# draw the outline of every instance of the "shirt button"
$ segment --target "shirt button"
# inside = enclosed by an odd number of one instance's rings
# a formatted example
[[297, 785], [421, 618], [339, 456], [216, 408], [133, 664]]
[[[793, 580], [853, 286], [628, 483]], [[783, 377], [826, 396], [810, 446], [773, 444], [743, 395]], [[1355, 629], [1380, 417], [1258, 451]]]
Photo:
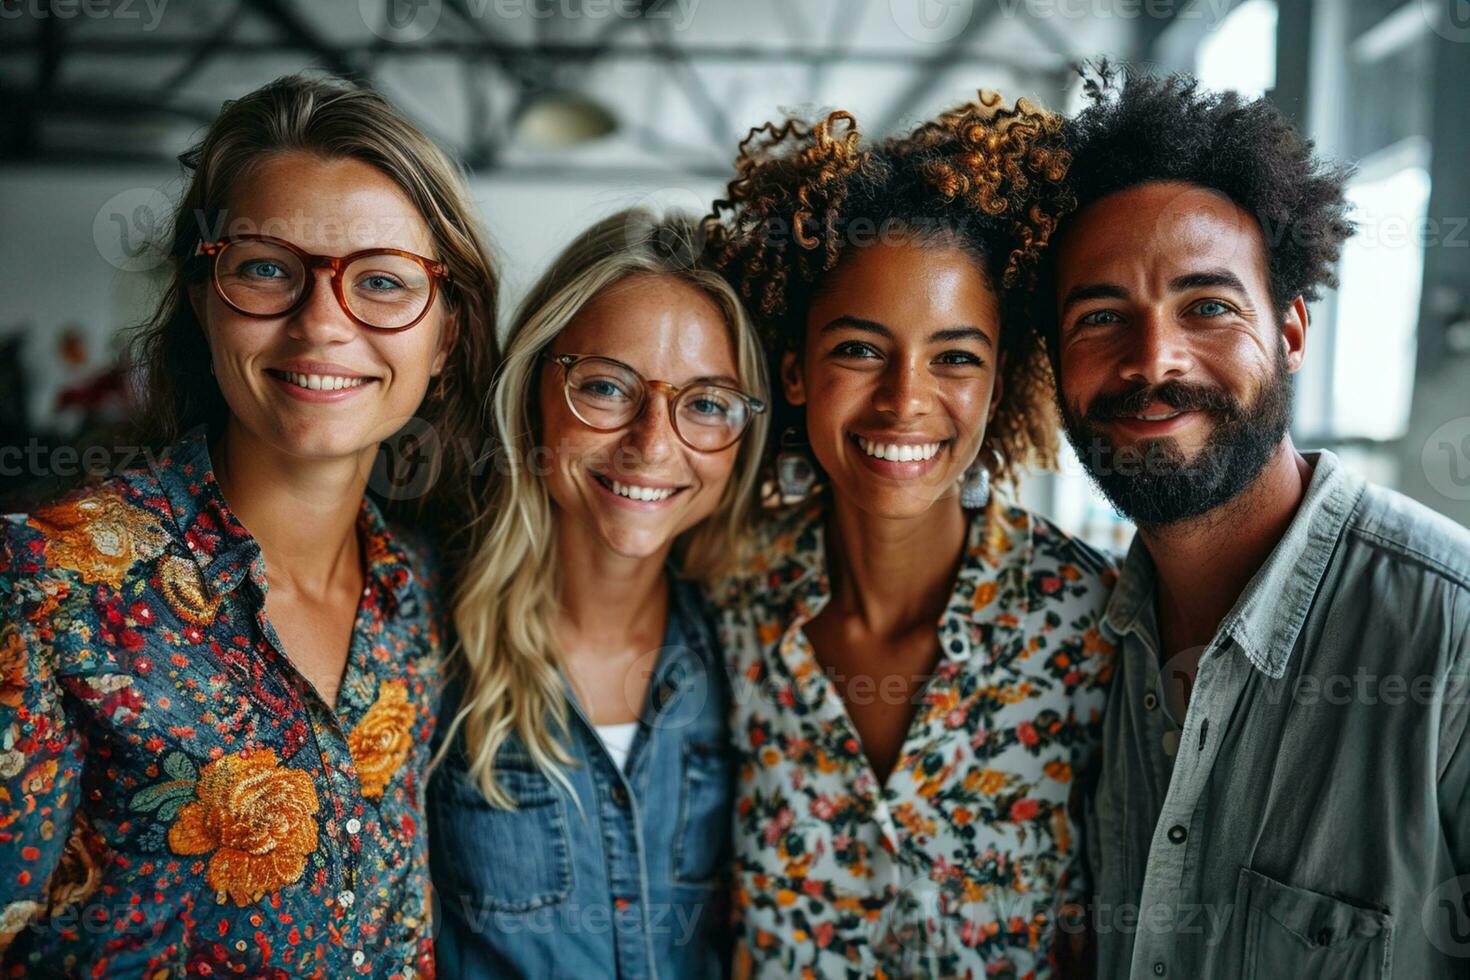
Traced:
[[1158, 704], [1158, 698], [1154, 692], [1150, 691], [1144, 695], [1143, 704], [1146, 710], [1154, 710]]
[[353, 817], [346, 822], [346, 829], [351, 834], [358, 834], [361, 829], [361, 824], [359, 818]]
[[365, 960], [365, 954], [360, 950], [353, 952], [351, 959], [354, 966], [361, 966]]
[[355, 900], [355, 894], [350, 890], [344, 890], [338, 894], [338, 902], [344, 907], [351, 907]]
[[1176, 824], [1170, 828], [1167, 834], [1168, 838], [1172, 843], [1177, 844], [1183, 843], [1187, 837], [1187, 831], [1184, 826]]
[[1166, 972], [1165, 964], [1161, 961], [1156, 961], [1153, 965], [1153, 973], [1157, 976], [1164, 976]]
[[628, 800], [626, 792], [621, 784], [613, 786], [612, 796], [615, 803], [620, 807], [627, 807]]

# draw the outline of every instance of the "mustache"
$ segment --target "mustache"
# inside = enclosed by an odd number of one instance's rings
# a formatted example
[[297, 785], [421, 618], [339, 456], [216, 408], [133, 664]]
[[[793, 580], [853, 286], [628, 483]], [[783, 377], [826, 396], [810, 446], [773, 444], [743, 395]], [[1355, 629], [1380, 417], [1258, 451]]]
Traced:
[[1179, 381], [1168, 381], [1156, 385], [1140, 384], [1119, 392], [1100, 394], [1093, 399], [1085, 414], [1087, 421], [1100, 422], [1139, 414], [1152, 403], [1160, 402], [1177, 411], [1200, 411], [1212, 413], [1228, 420], [1241, 418], [1243, 414], [1240, 404], [1232, 395], [1222, 389], [1208, 385]]

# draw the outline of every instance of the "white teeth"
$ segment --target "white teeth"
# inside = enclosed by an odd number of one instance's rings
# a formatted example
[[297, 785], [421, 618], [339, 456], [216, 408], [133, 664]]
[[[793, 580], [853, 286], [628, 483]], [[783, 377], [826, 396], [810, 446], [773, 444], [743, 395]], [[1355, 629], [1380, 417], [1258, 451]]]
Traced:
[[337, 390], [358, 387], [370, 379], [359, 377], [352, 377], [306, 374], [291, 372], [285, 372], [285, 379], [296, 386], [310, 390]]
[[1160, 421], [1170, 419], [1180, 414], [1177, 410], [1161, 414], [1149, 415], [1140, 414], [1135, 416], [1136, 419], [1147, 421]]
[[901, 462], [916, 461], [924, 461], [932, 458], [942, 447], [943, 443], [935, 443], [914, 445], [882, 444], [873, 442], [859, 435], [856, 440], [866, 454], [882, 459]]
[[617, 481], [610, 481], [613, 490], [616, 494], [640, 501], [661, 501], [673, 495], [675, 488], [656, 488], [623, 484]]

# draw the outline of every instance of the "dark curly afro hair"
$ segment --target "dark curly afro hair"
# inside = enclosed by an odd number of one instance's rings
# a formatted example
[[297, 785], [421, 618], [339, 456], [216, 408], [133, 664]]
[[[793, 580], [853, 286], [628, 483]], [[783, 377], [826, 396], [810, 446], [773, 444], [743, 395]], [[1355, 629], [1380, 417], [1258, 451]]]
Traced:
[[[1089, 104], [1066, 124], [1066, 140], [1074, 160], [1068, 178], [1077, 210], [1062, 220], [1057, 235], [1064, 234], [1070, 219], [1104, 196], [1145, 183], [1160, 181], [1182, 182], [1220, 191], [1257, 219], [1265, 241], [1272, 301], [1283, 312], [1298, 295], [1309, 301], [1319, 298], [1321, 287], [1337, 285], [1334, 269], [1344, 241], [1353, 231], [1343, 190], [1352, 168], [1314, 156], [1312, 141], [1302, 138], [1280, 111], [1264, 98], [1248, 99], [1233, 91], [1206, 92], [1191, 75], [1156, 76], [1143, 70], [1119, 68], [1104, 61], [1080, 69]], [[1033, 317], [1049, 341], [1055, 334], [1054, 249], [1043, 257]]]
[[[784, 352], [804, 348], [807, 309], [848, 250], [886, 238], [961, 248], [975, 258], [1001, 301], [1001, 397], [979, 456], [997, 480], [1014, 480], [1018, 466], [1054, 464], [1056, 444], [1053, 385], [1044, 347], [1026, 326], [1025, 303], [1040, 255], [1070, 204], [1063, 182], [1068, 166], [1060, 117], [1020, 100], [1011, 108], [992, 92], [981, 95], [904, 135], [869, 144], [851, 114], [837, 110], [813, 125], [792, 118], [754, 128], [740, 146], [735, 177], [705, 223], [709, 260], [737, 286], [760, 326], [775, 379]], [[778, 398], [773, 414], [773, 431], [804, 430], [803, 413]]]

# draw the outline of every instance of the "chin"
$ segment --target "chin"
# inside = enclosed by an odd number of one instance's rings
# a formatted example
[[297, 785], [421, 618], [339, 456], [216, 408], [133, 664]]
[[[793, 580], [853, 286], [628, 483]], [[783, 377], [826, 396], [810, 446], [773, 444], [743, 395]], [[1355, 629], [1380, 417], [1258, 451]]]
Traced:
[[895, 520], [904, 520], [918, 518], [930, 511], [944, 496], [934, 487], [923, 485], [904, 487], [888, 485], [877, 487], [869, 485], [838, 491], [864, 513], [876, 518]]
[[652, 533], [629, 532], [621, 529], [603, 529], [602, 537], [605, 545], [612, 553], [622, 558], [633, 560], [644, 560], [657, 557], [672, 540], [672, 535]]

